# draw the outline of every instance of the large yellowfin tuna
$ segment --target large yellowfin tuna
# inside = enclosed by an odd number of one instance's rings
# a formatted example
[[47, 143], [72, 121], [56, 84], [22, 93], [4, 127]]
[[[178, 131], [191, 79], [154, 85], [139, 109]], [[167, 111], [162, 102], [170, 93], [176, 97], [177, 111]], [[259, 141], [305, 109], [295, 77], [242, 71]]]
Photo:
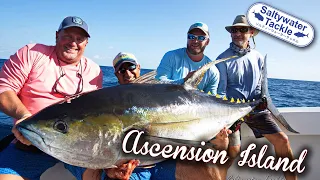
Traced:
[[[206, 70], [219, 61], [214, 61], [198, 70], [184, 85], [164, 84], [149, 79], [155, 74], [150, 73], [138, 79], [137, 83], [104, 88], [88, 93], [83, 94], [79, 97], [56, 104], [46, 108], [30, 118], [24, 121], [17, 126], [21, 133], [37, 147], [46, 153], [62, 161], [73, 165], [91, 168], [109, 168], [131, 158], [130, 155], [122, 153], [122, 141], [126, 133], [132, 129], [142, 130], [151, 137], [156, 137], [172, 139], [179, 139], [193, 141], [207, 141], [216, 136], [219, 131], [225, 127], [230, 127], [234, 122], [248, 114], [251, 111], [264, 100], [260, 99], [253, 102], [247, 103], [242, 103], [230, 102], [204, 93], [194, 88], [201, 79]], [[270, 100], [267, 92], [266, 71], [264, 67], [263, 77], [263, 99]], [[281, 124], [291, 131], [295, 132], [277, 111], [276, 116]], [[269, 109], [274, 110], [273, 103], [268, 103]], [[145, 156], [145, 160], [152, 160], [151, 156]]]

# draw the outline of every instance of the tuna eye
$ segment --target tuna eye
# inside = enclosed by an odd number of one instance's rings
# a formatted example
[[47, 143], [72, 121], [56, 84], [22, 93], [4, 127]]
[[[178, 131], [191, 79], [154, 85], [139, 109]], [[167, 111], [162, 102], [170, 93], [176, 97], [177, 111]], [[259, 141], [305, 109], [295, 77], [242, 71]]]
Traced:
[[68, 132], [68, 126], [66, 122], [62, 120], [59, 120], [55, 122], [53, 126], [55, 130], [60, 131], [58, 132], [64, 133], [64, 134]]

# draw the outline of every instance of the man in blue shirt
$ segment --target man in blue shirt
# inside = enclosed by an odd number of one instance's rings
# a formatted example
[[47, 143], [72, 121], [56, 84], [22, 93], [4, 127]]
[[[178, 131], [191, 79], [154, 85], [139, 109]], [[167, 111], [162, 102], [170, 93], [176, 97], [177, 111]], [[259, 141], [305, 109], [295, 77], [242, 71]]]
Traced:
[[[156, 79], [166, 82], [170, 83], [179, 84], [183, 84], [188, 78], [192, 76], [195, 71], [204, 65], [212, 61], [204, 54], [205, 47], [209, 44], [210, 40], [210, 36], [208, 26], [204, 23], [198, 22], [190, 25], [187, 35], [187, 48], [181, 48], [167, 52], [163, 57], [157, 69]], [[204, 165], [199, 166], [195, 168], [193, 165], [187, 166], [186, 163], [180, 163], [181, 167], [181, 172], [189, 172], [189, 175], [183, 177], [197, 177], [197, 179], [221, 179], [220, 174], [216, 168], [211, 168]], [[216, 66], [212, 66], [205, 74], [202, 80], [199, 84], [197, 88], [207, 93], [209, 92], [213, 95], [216, 95], [219, 81], [219, 72]], [[220, 138], [213, 139], [210, 143], [217, 144], [224, 144], [219, 140]], [[178, 171], [177, 169], [176, 175], [178, 178]], [[194, 171], [197, 168], [198, 172]], [[178, 163], [177, 166], [178, 169]]]
[[[229, 98], [251, 100], [261, 98], [261, 73], [264, 65], [262, 55], [256, 50], [249, 45], [249, 38], [258, 34], [258, 30], [254, 29], [249, 25], [245, 16], [243, 15], [238, 15], [235, 19], [232, 26], [225, 27], [227, 31], [231, 34], [232, 41], [228, 49], [218, 56], [218, 59], [236, 55], [239, 57], [217, 64], [220, 74], [220, 80], [218, 90], [219, 95]], [[283, 132], [281, 130], [275, 122], [269, 110], [257, 110], [247, 119], [246, 123], [252, 130], [257, 138], [264, 137], [270, 141], [274, 146], [277, 157], [288, 157], [293, 160], [293, 155], [287, 135]], [[239, 131], [237, 131], [229, 136], [229, 142], [228, 153], [231, 158], [235, 158], [240, 151], [240, 135]], [[296, 175], [285, 172], [286, 179], [297, 179]], [[227, 170], [232, 164], [232, 159], [225, 170], [225, 175]]]
[[[191, 25], [188, 31], [187, 36], [187, 47], [174, 50], [167, 52], [163, 57], [157, 69], [157, 73], [156, 78], [162, 81], [178, 84], [183, 84], [194, 72], [196, 70], [211, 61], [208, 57], [204, 55], [204, 51], [206, 47], [210, 42], [209, 31], [208, 26], [202, 22], [198, 22]], [[218, 86], [219, 80], [219, 73], [218, 69], [213, 65], [205, 74], [202, 80], [198, 85], [198, 89], [202, 90], [207, 93], [209, 92], [214, 95], [216, 94]]]

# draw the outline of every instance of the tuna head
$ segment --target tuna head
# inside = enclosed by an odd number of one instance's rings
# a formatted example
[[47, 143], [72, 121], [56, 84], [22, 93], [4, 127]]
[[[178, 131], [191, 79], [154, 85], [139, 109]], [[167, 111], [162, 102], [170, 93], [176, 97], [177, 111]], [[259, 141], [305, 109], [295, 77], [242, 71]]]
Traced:
[[58, 104], [47, 108], [28, 119], [18, 124], [18, 128], [21, 133], [37, 147], [46, 153], [66, 163], [83, 167], [89, 167], [93, 168], [98, 167], [111, 167], [116, 164], [121, 150], [121, 146], [123, 135], [123, 123], [121, 123], [117, 117], [111, 114], [99, 114], [89, 113], [90, 109], [85, 113], [87, 114], [81, 113], [81, 109], [73, 107], [73, 106], [77, 105], [77, 102]]

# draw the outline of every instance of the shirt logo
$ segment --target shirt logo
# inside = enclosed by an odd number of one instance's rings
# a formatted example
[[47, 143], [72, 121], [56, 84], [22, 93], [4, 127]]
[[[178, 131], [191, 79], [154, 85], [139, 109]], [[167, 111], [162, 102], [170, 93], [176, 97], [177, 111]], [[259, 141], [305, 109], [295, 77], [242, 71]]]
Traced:
[[83, 23], [82, 19], [78, 17], [73, 17], [72, 20], [73, 23], [80, 25], [84, 24]]

